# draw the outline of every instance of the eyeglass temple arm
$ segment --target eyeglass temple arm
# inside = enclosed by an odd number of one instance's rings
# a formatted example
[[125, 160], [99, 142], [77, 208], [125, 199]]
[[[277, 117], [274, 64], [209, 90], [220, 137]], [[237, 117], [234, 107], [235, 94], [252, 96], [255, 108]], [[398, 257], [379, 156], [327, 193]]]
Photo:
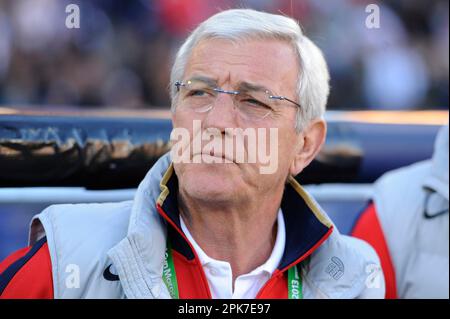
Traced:
[[290, 102], [294, 104], [300, 108], [302, 108], [300, 104], [286, 97], [282, 96], [275, 96], [272, 95], [268, 96], [272, 99], [283, 100], [285, 100]]

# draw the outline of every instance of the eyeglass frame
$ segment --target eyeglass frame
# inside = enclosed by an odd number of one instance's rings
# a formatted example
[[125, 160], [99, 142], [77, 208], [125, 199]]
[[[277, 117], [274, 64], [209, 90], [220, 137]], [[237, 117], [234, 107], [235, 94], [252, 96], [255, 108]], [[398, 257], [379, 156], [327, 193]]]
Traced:
[[[290, 102], [295, 105], [300, 109], [302, 109], [302, 105], [284, 96], [282, 96], [272, 95], [270, 91], [266, 89], [264, 93], [268, 94], [269, 99], [276, 100], [281, 100]], [[211, 88], [214, 92], [228, 94], [237, 96], [243, 92], [237, 91], [230, 91], [222, 89], [222, 88], [211, 86]], [[178, 80], [174, 82], [174, 84], [177, 89], [177, 92], [179, 92], [181, 86], [185, 87], [186, 83], [182, 81]], [[192, 80], [188, 80], [188, 82], [190, 81]]]

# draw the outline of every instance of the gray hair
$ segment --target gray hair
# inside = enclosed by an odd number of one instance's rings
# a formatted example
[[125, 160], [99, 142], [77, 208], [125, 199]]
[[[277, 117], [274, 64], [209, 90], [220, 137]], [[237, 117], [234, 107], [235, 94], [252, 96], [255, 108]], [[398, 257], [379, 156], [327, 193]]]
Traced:
[[170, 80], [170, 93], [173, 112], [176, 106], [176, 93], [175, 82], [182, 79], [187, 63], [194, 48], [201, 40], [210, 39], [225, 39], [236, 42], [254, 39], [273, 39], [287, 42], [292, 46], [297, 55], [299, 63], [299, 76], [297, 88], [298, 102], [302, 107], [297, 114], [296, 130], [299, 132], [313, 120], [317, 118], [323, 118], [329, 93], [329, 75], [327, 65], [320, 49], [304, 35], [298, 23], [289, 17], [246, 9], [231, 9], [215, 14], [201, 24], [193, 31], [180, 48], [177, 54], [172, 68]]

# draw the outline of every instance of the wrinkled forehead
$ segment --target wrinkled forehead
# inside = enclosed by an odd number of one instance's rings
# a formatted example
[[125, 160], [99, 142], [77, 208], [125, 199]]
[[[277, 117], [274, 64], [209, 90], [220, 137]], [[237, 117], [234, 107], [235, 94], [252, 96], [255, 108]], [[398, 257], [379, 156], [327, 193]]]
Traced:
[[238, 42], [225, 39], [204, 39], [195, 46], [188, 60], [183, 77], [183, 80], [195, 77], [204, 76], [212, 79], [220, 86], [228, 85], [235, 87], [243, 82], [252, 83], [266, 87], [281, 94], [293, 94], [296, 90], [299, 74], [299, 65], [296, 53], [292, 45], [284, 41], [269, 39], [253, 39], [238, 41]]

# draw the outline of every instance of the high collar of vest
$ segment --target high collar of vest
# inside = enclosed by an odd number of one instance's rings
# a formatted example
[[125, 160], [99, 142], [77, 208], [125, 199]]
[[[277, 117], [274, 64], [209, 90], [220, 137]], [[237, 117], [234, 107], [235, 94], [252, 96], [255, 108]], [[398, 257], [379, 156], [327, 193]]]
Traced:
[[431, 162], [431, 168], [429, 176], [426, 177], [423, 183], [424, 188], [429, 189], [437, 193], [442, 196], [447, 203], [447, 208], [448, 210], [449, 192], [449, 126], [445, 124], [439, 131], [435, 141], [434, 150], [433, 156]]
[[[330, 235], [333, 229], [333, 225], [326, 215], [312, 198], [298, 183], [294, 178], [290, 178], [284, 192], [281, 204], [286, 230], [286, 244], [282, 259], [277, 269], [283, 271], [304, 260], [318, 248]], [[160, 183], [161, 192], [157, 200], [157, 207], [158, 211], [168, 224], [168, 235], [171, 240], [172, 247], [186, 258], [190, 260], [194, 259], [196, 255], [191, 245], [181, 229], [177, 195], [178, 191], [178, 180], [174, 172], [172, 163], [165, 173]]]

